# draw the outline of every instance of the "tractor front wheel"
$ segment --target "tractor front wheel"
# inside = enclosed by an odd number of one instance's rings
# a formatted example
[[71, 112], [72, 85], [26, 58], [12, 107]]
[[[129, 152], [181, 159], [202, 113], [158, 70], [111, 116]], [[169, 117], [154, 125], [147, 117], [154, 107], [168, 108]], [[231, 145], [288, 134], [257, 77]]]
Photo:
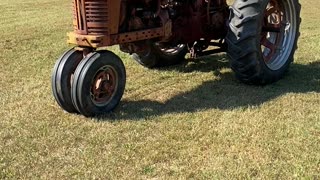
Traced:
[[81, 51], [73, 50], [75, 49], [70, 49], [70, 50], [64, 53], [57, 61], [53, 69], [51, 81], [52, 85], [52, 91], [55, 99], [61, 108], [62, 108], [66, 111], [72, 113], [76, 113], [77, 111], [75, 107], [73, 105], [71, 97], [71, 86], [73, 78], [73, 75], [79, 63], [83, 58], [83, 54]]
[[300, 16], [300, 11], [301, 7], [298, 0], [236, 0], [232, 6], [229, 25], [229, 30], [226, 38], [228, 45], [228, 56], [230, 57], [231, 67], [240, 81], [251, 84], [266, 84], [274, 82], [283, 77], [289, 66], [293, 61], [294, 53], [297, 47], [297, 40], [299, 36]]
[[124, 92], [126, 80], [126, 74], [124, 65], [120, 58], [113, 53], [109, 51], [98, 51], [90, 54], [84, 59], [80, 63], [77, 68], [75, 72], [74, 77], [72, 88], [72, 97], [73, 103], [77, 110], [82, 114], [88, 117], [99, 115], [109, 112], [117, 106], [121, 99]]

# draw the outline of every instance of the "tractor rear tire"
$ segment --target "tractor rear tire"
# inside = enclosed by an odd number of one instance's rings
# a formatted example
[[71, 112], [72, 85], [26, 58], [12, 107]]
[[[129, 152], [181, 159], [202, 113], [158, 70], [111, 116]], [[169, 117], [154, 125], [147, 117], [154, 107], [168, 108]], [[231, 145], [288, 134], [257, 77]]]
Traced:
[[236, 76], [242, 82], [249, 84], [263, 85], [277, 81], [283, 77], [293, 60], [295, 51], [297, 48], [297, 41], [300, 34], [299, 29], [301, 20], [300, 15], [301, 6], [298, 0], [236, 0], [230, 9], [231, 11], [229, 26], [229, 30], [226, 39], [228, 46], [228, 55], [230, 58], [230, 65]]
[[133, 59], [143, 66], [149, 68], [164, 67], [177, 64], [181, 62], [185, 59], [185, 55], [187, 54], [188, 50], [186, 45], [182, 44], [172, 47], [162, 47], [161, 48], [159, 44], [151, 44], [149, 49], [146, 52], [142, 53], [134, 53], [132, 56]]

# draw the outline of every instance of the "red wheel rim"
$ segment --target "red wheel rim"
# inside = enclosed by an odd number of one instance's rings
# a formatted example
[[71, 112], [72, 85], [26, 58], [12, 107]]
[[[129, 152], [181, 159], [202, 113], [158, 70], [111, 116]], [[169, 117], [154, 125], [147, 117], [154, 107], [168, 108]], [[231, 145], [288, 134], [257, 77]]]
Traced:
[[260, 41], [262, 57], [267, 67], [271, 70], [276, 71], [284, 67], [287, 63], [291, 62], [292, 54], [295, 49], [296, 43], [299, 24], [299, 16], [297, 16], [299, 12], [296, 6], [295, 1], [291, 0], [270, 0], [266, 8], [262, 22], [261, 37]]
[[106, 65], [98, 70], [92, 81], [91, 86], [90, 95], [91, 93], [91, 98], [94, 104], [98, 106], [104, 106], [108, 104], [111, 101], [115, 94], [118, 86], [118, 76], [114, 68], [108, 65]]
[[270, 1], [265, 11], [263, 23], [262, 28], [261, 37], [260, 44], [261, 42], [262, 53], [265, 63], [268, 64], [272, 62], [277, 55], [280, 46], [282, 42], [283, 36], [282, 38], [283, 34], [282, 29], [284, 29], [283, 18], [283, 8], [282, 8], [280, 3], [276, 0], [270, 0]]

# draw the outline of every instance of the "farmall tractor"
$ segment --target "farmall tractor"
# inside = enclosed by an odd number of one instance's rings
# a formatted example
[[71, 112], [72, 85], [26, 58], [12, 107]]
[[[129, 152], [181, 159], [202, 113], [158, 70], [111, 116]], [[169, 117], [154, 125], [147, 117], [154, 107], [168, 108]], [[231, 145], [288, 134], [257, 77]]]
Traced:
[[[230, 8], [225, 0], [73, 0], [73, 25], [74, 31], [68, 34], [68, 43], [75, 45], [75, 47], [64, 53], [54, 67], [52, 78], [52, 87], [54, 96], [59, 105], [67, 112], [80, 113], [86, 116], [95, 116], [109, 112], [117, 106], [121, 99], [124, 92], [126, 80], [126, 71], [123, 63], [117, 55], [110, 51], [106, 50], [108, 46], [118, 45], [121, 51], [131, 54], [133, 59], [143, 66], [149, 68], [161, 67], [176, 64], [184, 60], [186, 53], [190, 53], [191, 58], [207, 55], [219, 52], [227, 52], [230, 60], [230, 65], [237, 78], [244, 83], [261, 85], [271, 83], [280, 79], [288, 69], [293, 60], [294, 53], [296, 49], [300, 23], [300, 5], [298, 0], [236, 0]], [[208, 48], [213, 46], [217, 48]]]

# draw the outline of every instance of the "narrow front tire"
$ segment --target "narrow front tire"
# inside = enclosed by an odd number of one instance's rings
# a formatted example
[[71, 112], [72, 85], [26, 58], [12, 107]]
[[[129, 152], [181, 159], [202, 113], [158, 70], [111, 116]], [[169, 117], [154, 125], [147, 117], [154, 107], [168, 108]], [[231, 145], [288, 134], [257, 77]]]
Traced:
[[73, 75], [77, 67], [77, 66], [82, 59], [83, 57], [83, 53], [74, 49], [70, 49], [61, 56], [57, 61], [53, 69], [51, 78], [52, 92], [55, 99], [61, 108], [70, 113], [77, 113], [76, 109], [73, 105], [71, 97], [71, 86], [73, 79]]
[[104, 114], [109, 112], [113, 110], [119, 103], [121, 99], [124, 92], [126, 80], [126, 75], [125, 68], [123, 63], [119, 57], [113, 53], [109, 51], [98, 51], [90, 54], [79, 64], [75, 72], [73, 84], [72, 89], [72, 97], [73, 103], [76, 108], [79, 112], [85, 116], [90, 117]]

